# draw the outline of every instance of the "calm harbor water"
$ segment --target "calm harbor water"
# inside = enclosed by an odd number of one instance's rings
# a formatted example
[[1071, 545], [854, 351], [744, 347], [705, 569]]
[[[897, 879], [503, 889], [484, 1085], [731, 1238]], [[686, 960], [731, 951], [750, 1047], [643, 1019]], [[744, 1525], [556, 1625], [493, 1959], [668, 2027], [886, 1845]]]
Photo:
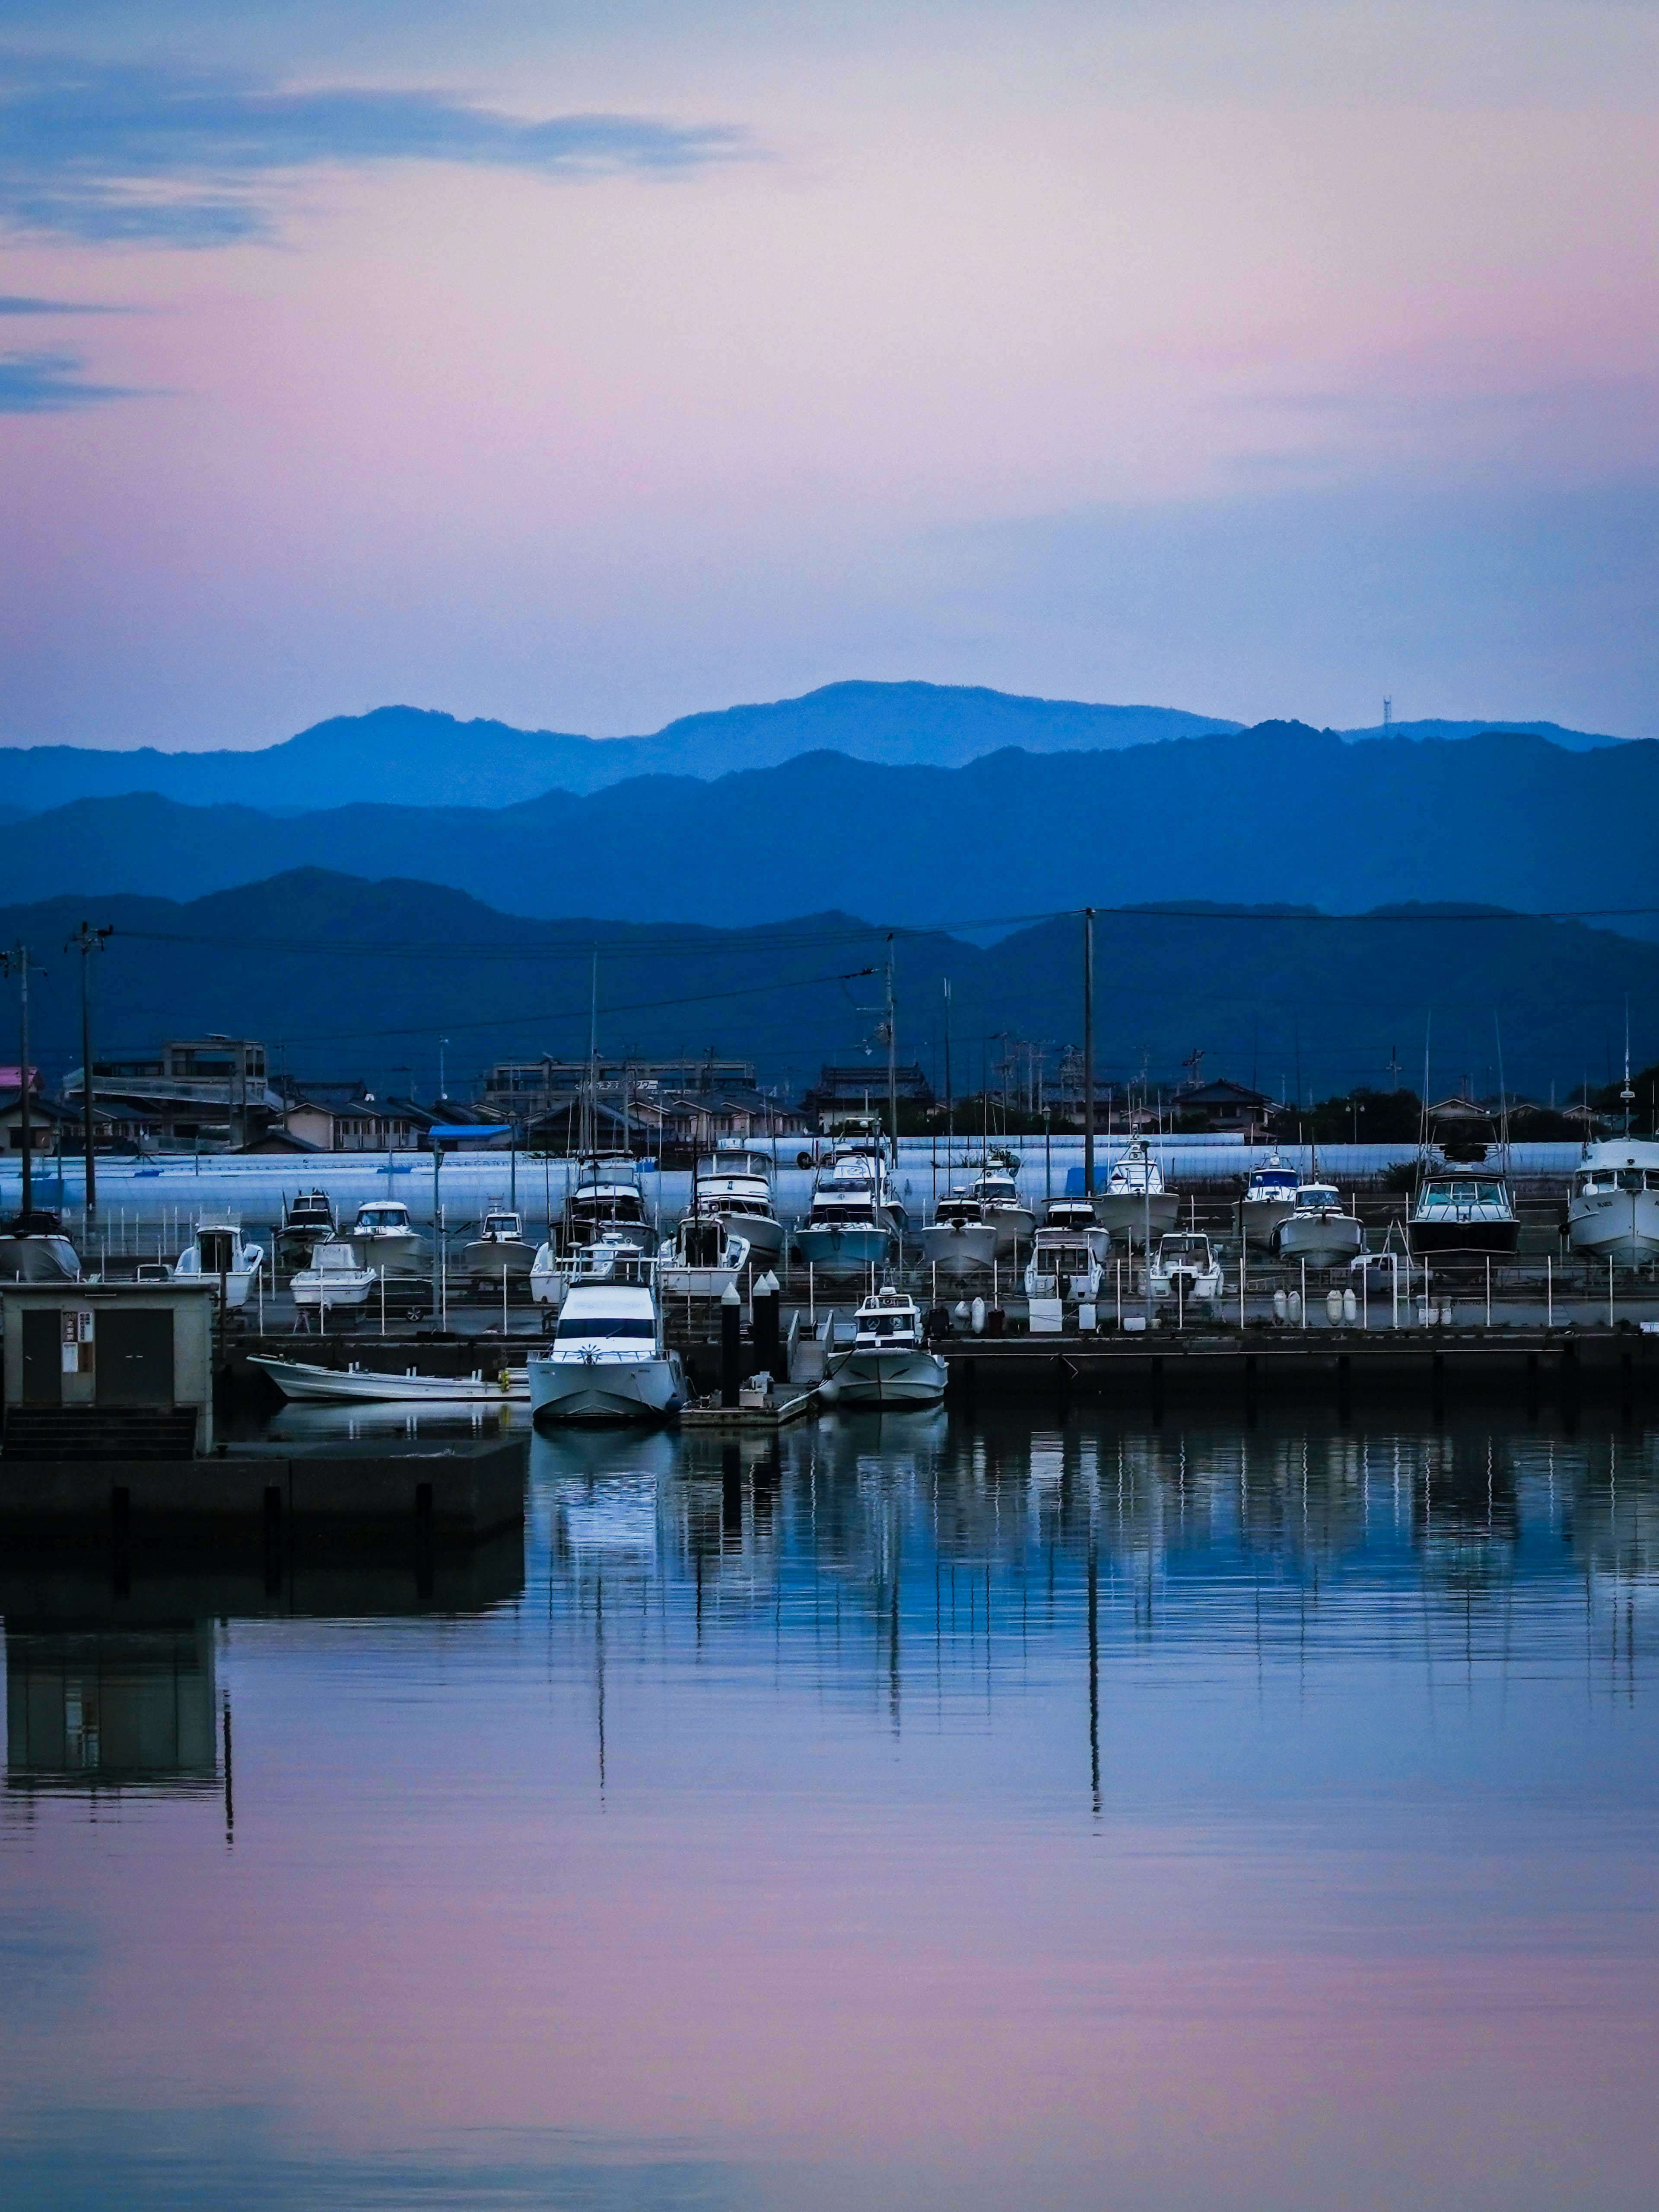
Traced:
[[1652, 2204], [1659, 2041], [1659, 1736], [1654, 1698], [1659, 1437], [1638, 1426], [1198, 1425], [1085, 1413], [1058, 1425], [945, 1415], [829, 1422], [761, 1449], [649, 1436], [534, 1440], [526, 1534], [422, 1591], [408, 1563], [240, 1578], [183, 1571], [114, 1595], [95, 1572], [0, 1571], [7, 1671], [6, 1793], [0, 1811], [0, 2153], [8, 2206], [834, 2208], [1578, 2208]]

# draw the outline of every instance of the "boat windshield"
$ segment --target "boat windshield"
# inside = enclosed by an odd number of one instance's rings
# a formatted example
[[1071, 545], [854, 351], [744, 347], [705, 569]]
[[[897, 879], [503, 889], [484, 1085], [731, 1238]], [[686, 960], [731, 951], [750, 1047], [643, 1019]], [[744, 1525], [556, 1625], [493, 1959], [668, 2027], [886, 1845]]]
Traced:
[[384, 1229], [401, 1229], [407, 1225], [406, 1210], [401, 1206], [371, 1206], [361, 1207], [358, 1217], [358, 1226], [366, 1230]]
[[878, 1315], [862, 1319], [859, 1326], [860, 1334], [878, 1336], [911, 1335], [915, 1334], [915, 1322], [913, 1316], [899, 1313]]
[[1159, 1259], [1165, 1260], [1172, 1257], [1195, 1256], [1208, 1261], [1208, 1239], [1204, 1236], [1184, 1233], [1164, 1237], [1159, 1245]]
[[562, 1317], [558, 1324], [556, 1340], [589, 1340], [603, 1338], [655, 1339], [655, 1324], [649, 1316], [613, 1316], [594, 1315]]
[[1252, 1177], [1251, 1195], [1271, 1196], [1294, 1192], [1297, 1187], [1295, 1170], [1267, 1169], [1259, 1171]]
[[1304, 1210], [1322, 1211], [1340, 1208], [1340, 1194], [1334, 1187], [1310, 1185], [1298, 1188], [1296, 1195], [1298, 1207]]

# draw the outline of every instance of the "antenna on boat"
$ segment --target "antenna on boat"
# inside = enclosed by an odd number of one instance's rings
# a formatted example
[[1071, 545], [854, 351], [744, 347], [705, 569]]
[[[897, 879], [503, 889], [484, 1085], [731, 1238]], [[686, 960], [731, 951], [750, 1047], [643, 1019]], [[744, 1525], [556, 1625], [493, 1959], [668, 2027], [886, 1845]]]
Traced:
[[1494, 1028], [1500, 1087], [1500, 1144], [1503, 1163], [1503, 1171], [1507, 1178], [1510, 1172], [1509, 1114], [1501, 1035], [1501, 1027], [1497, 1012], [1494, 1009]]
[[1625, 1009], [1624, 1077], [1620, 1097], [1624, 1110], [1624, 1133], [1627, 1139], [1631, 1132], [1632, 1108], [1635, 1096], [1631, 1084], [1630, 1056], [1629, 1003], [1626, 996]]

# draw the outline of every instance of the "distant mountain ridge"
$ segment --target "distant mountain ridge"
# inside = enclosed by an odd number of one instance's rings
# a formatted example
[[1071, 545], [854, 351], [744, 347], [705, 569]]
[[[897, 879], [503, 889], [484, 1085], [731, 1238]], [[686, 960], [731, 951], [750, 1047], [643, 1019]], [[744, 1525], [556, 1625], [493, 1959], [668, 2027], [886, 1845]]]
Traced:
[[[164, 1036], [222, 1031], [264, 1038], [276, 1065], [303, 1081], [346, 1078], [434, 1095], [441, 1036], [453, 1085], [506, 1055], [580, 1054], [586, 1049], [591, 963], [597, 945], [600, 1048], [648, 1054], [723, 1052], [757, 1060], [763, 1079], [799, 1089], [823, 1061], [869, 1058], [873, 1088], [882, 1080], [870, 975], [889, 951], [884, 922], [825, 910], [740, 931], [513, 915], [437, 884], [307, 869], [191, 901], [117, 896], [95, 909], [115, 930], [94, 969], [94, 1041], [110, 1056], [149, 1049]], [[1109, 908], [1097, 917], [1097, 1033], [1102, 1073], [1170, 1082], [1197, 1046], [1205, 1071], [1291, 1095], [1298, 1071], [1307, 1097], [1389, 1081], [1389, 1061], [1398, 1055], [1419, 1081], [1425, 1014], [1433, 1008], [1434, 1076], [1495, 1089], [1493, 1012], [1501, 1018], [1509, 1082], [1539, 1097], [1617, 1066], [1627, 999], [1638, 1060], [1659, 1046], [1659, 947], [1577, 924], [1424, 907], [1345, 920], [1185, 902], [1179, 909]], [[1080, 1032], [1081, 928], [1075, 915], [1036, 923], [982, 949], [938, 931], [902, 934], [896, 944], [900, 1054], [942, 1080], [944, 979], [951, 980], [953, 1073], [959, 1092], [977, 1091], [999, 1035], [1045, 1039], [1054, 1057]], [[80, 1059], [76, 963], [55, 960], [33, 995], [35, 1048], [53, 1082]], [[0, 908], [0, 941], [61, 945], [84, 911], [79, 900]]]
[[[188, 807], [150, 793], [85, 800], [0, 828], [0, 878], [13, 899], [139, 893], [190, 898], [307, 866], [441, 883], [529, 916], [589, 914], [629, 922], [752, 927], [804, 910], [837, 908], [911, 927], [977, 925], [1066, 908], [1158, 901], [1291, 902], [1339, 913], [1401, 900], [1475, 900], [1521, 910], [1605, 911], [1657, 907], [1652, 858], [1659, 827], [1659, 745], [1635, 744], [1572, 754], [1531, 735], [1483, 735], [1456, 744], [1346, 744], [1335, 735], [1283, 723], [1248, 732], [1085, 754], [994, 753], [952, 769], [872, 765], [827, 750], [715, 780], [645, 777], [582, 796], [556, 790], [501, 810], [356, 804], [284, 816], [238, 806]], [[1630, 935], [1659, 935], [1659, 917], [1635, 915], [1616, 925]]]
[[[0, 748], [0, 810], [38, 813], [78, 800], [148, 790], [191, 805], [232, 804], [282, 811], [357, 803], [500, 807], [558, 789], [581, 796], [644, 775], [674, 775], [708, 781], [823, 750], [884, 766], [957, 767], [1013, 745], [1030, 754], [1110, 750], [1243, 730], [1242, 723], [1168, 708], [1044, 700], [972, 687], [846, 681], [786, 701], [682, 717], [653, 735], [599, 739], [394, 705], [327, 720], [272, 747], [193, 752], [48, 746]], [[1425, 722], [1391, 726], [1389, 737], [1462, 739], [1488, 730], [1534, 735], [1571, 750], [1620, 745], [1624, 741], [1547, 724]], [[1378, 730], [1335, 733], [1357, 739], [1383, 736]]]

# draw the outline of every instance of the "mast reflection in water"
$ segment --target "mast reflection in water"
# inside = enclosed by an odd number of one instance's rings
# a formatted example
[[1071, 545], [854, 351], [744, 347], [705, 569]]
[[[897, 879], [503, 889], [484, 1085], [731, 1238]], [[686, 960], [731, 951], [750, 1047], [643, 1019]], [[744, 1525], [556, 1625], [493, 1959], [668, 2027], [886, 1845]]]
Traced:
[[[0, 2149], [17, 2201], [762, 2208], [1169, 2209], [1646, 2207], [1652, 2195], [1651, 2086], [1659, 2057], [1659, 1740], [1652, 1691], [1659, 1448], [1640, 1426], [1200, 1425], [1095, 1413], [1046, 1424], [936, 1413], [838, 1419], [759, 1443], [580, 1432], [533, 1438], [526, 1546], [427, 1586], [407, 1562], [368, 1578], [222, 1593], [186, 1627], [159, 1620], [178, 1592], [63, 1583], [64, 1618], [9, 1569]], [[156, 1622], [141, 1705], [114, 1727], [131, 1620]], [[234, 1711], [234, 1846], [180, 1797], [223, 1784]]]

